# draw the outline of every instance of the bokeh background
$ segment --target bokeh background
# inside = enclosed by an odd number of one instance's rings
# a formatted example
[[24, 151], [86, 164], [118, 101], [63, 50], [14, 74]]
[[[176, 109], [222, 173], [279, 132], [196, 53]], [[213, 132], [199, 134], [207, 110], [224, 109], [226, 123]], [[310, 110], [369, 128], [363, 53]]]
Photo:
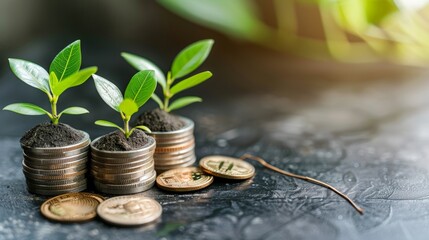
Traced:
[[[273, 105], [273, 99], [283, 99], [274, 106], [314, 104], [324, 98], [326, 91], [337, 94], [331, 102], [338, 104], [352, 96], [355, 101], [370, 89], [375, 89], [370, 98], [378, 97], [384, 101], [397, 100], [403, 89], [408, 93], [416, 91], [416, 95], [425, 94], [429, 55], [429, 8], [424, 0], [250, 0], [125, 0], [77, 0], [69, 1], [47, 0], [0, 0], [0, 107], [16, 102], [33, 102], [48, 108], [48, 101], [42, 92], [27, 86], [15, 77], [9, 69], [7, 57], [26, 59], [47, 68], [57, 52], [76, 39], [82, 39], [83, 66], [99, 66], [98, 74], [116, 83], [122, 90], [135, 71], [120, 56], [120, 52], [125, 51], [149, 58], [167, 72], [176, 53], [190, 43], [200, 39], [211, 38], [216, 40], [212, 53], [200, 70], [211, 70], [214, 74], [213, 78], [187, 93], [203, 96], [205, 102], [197, 108], [189, 107], [178, 112], [185, 115], [204, 108], [239, 98], [252, 100], [239, 102], [243, 108], [254, 102], [263, 102], [267, 106]], [[73, 105], [87, 107], [93, 113], [85, 116], [66, 116], [61, 120], [91, 133], [94, 119], [117, 117], [100, 99], [91, 80], [84, 85], [70, 90], [61, 97], [59, 104], [60, 109]], [[28, 117], [0, 111], [0, 136], [20, 136], [28, 129], [46, 119], [42, 117]], [[374, 104], [371, 100], [362, 99], [361, 109]], [[253, 109], [255, 115], [260, 114], [259, 109]], [[149, 109], [156, 106], [152, 103], [145, 108]], [[427, 102], [415, 100], [421, 105]], [[341, 121], [341, 117], [333, 119]]]

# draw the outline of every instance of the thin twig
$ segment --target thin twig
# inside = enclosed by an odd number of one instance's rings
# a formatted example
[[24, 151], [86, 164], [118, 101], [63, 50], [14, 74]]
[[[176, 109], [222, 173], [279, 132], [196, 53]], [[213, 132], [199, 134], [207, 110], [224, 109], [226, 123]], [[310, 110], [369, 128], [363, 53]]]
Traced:
[[239, 158], [243, 160], [248, 159], [257, 161], [265, 167], [272, 170], [287, 176], [300, 179], [305, 181], [319, 185], [329, 189], [336, 193], [347, 201], [361, 214], [363, 214], [364, 210], [360, 207], [352, 200], [346, 195], [330, 185], [321, 181], [308, 177], [291, 173], [283, 170], [271, 165], [261, 158], [253, 155], [247, 153], [242, 156]]

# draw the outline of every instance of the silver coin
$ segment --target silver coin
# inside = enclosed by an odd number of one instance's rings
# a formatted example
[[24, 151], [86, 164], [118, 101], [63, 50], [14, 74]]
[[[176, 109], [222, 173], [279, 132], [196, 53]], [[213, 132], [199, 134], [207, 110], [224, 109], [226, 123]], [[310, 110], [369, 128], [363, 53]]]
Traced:
[[86, 179], [86, 175], [84, 174], [80, 174], [82, 175], [78, 175], [72, 178], [61, 180], [46, 180], [34, 179], [26, 177], [26, 182], [29, 182], [33, 184], [44, 185], [64, 185], [69, 184], [80, 181], [81, 180]]
[[97, 179], [101, 179], [104, 181], [115, 182], [119, 181], [123, 179], [124, 180], [134, 179], [137, 178], [142, 177], [150, 171], [154, 166], [153, 162], [152, 165], [147, 168], [143, 170], [140, 170], [135, 172], [118, 174], [112, 174], [102, 173], [98, 172], [93, 169], [91, 169], [91, 173], [93, 177]]
[[167, 147], [176, 145], [181, 144], [192, 141], [196, 140], [195, 139], [193, 135], [191, 135], [181, 138], [177, 138], [167, 139], [160, 141], [162, 140], [156, 140], [157, 142], [157, 147]]
[[23, 154], [25, 160], [29, 163], [31, 162], [31, 164], [36, 165], [44, 165], [57, 164], [61, 164], [70, 162], [88, 157], [88, 152], [86, 151], [79, 154], [67, 157], [51, 158], [35, 158], [28, 156], [24, 153]]
[[64, 169], [72, 167], [76, 167], [76, 166], [84, 164], [85, 166], [88, 161], [87, 157], [80, 159], [66, 163], [56, 164], [46, 164], [36, 165], [32, 163], [34, 162], [28, 162], [25, 158], [24, 160], [24, 164], [29, 167], [31, 168], [45, 170], [55, 170]]
[[188, 162], [181, 164], [175, 165], [171, 165], [167, 167], [161, 166], [159, 166], [155, 165], [155, 167], [156, 171], [160, 173], [161, 172], [168, 170], [174, 169], [176, 168], [187, 167], [191, 166], [196, 162], [196, 158], [191, 159], [189, 162]]
[[58, 190], [47, 190], [37, 189], [31, 188], [33, 189], [27, 188], [28, 192], [41, 195], [49, 196], [58, 195], [66, 193], [79, 192], [83, 191], [87, 188], [87, 184], [86, 183], [78, 187], [72, 189]]
[[52, 175], [36, 174], [28, 173], [25, 171], [23, 171], [24, 174], [26, 178], [29, 178], [37, 180], [50, 180], [54, 181], [59, 180], [64, 180], [73, 178], [86, 173], [88, 171], [85, 169], [81, 170], [81, 171], [73, 173], [61, 175]]
[[94, 180], [94, 184], [97, 190], [104, 193], [113, 194], [130, 194], [142, 192], [147, 190], [153, 187], [156, 179], [156, 173], [154, 170], [152, 175], [149, 179], [137, 183], [129, 184], [114, 185], [112, 184], [104, 184]]
[[27, 187], [31, 189], [50, 190], [64, 190], [73, 189], [81, 186], [82, 185], [87, 183], [86, 179], [84, 179], [79, 181], [66, 184], [58, 185], [46, 185], [36, 184], [27, 181]]
[[124, 167], [121, 168], [117, 167], [110, 168], [104, 167], [100, 167], [96, 165], [92, 164], [91, 167], [91, 169], [99, 173], [108, 174], [121, 174], [126, 173], [135, 172], [139, 171], [144, 170], [149, 167], [155, 164], [154, 163], [152, 160], [151, 162], [147, 162], [147, 163], [136, 166], [126, 168]]
[[101, 137], [98, 138], [94, 140], [91, 144], [91, 153], [101, 158], [101, 157], [114, 158], [128, 158], [126, 159], [134, 158], [140, 156], [144, 156], [146, 155], [153, 150], [156, 146], [156, 144], [155, 139], [149, 136], [148, 138], [148, 142], [145, 147], [139, 149], [127, 151], [110, 151], [98, 150], [98, 149], [94, 147], [94, 143], [98, 141]]
[[41, 160], [44, 159], [57, 159], [62, 158], [75, 156], [84, 153], [88, 153], [89, 149], [89, 145], [83, 148], [70, 151], [62, 152], [55, 152], [49, 153], [49, 152], [37, 154], [32, 153], [24, 150], [24, 154], [32, 158]]
[[92, 152], [91, 155], [91, 159], [98, 162], [108, 164], [126, 164], [133, 163], [141, 161], [150, 161], [152, 158], [155, 151], [155, 149], [153, 149], [153, 150], [143, 155], [134, 157], [132, 158], [122, 158], [114, 157], [99, 156]]
[[166, 168], [183, 164], [187, 163], [194, 160], [196, 158], [194, 154], [192, 154], [180, 160], [170, 161], [162, 161], [156, 160], [155, 163], [156, 167], [166, 167]]
[[85, 162], [82, 163], [84, 164], [80, 164], [72, 167], [62, 169], [52, 170], [38, 169], [29, 167], [22, 161], [23, 170], [27, 173], [29, 174], [33, 174], [49, 176], [55, 176], [67, 174], [70, 174], [78, 172], [86, 168], [87, 166]]
[[174, 161], [178, 160], [179, 161], [190, 156], [195, 155], [195, 153], [194, 149], [191, 149], [187, 152], [185, 152], [181, 154], [161, 154], [157, 154], [157, 155], [153, 157], [156, 158], [156, 161], [166, 161], [166, 162], [170, 161]]
[[140, 166], [154, 161], [152, 156], [149, 158], [137, 161], [121, 164], [113, 164], [101, 162], [97, 161], [98, 160], [91, 159], [91, 166], [96, 166], [100, 168], [120, 168], [118, 169], [125, 168], [130, 168]]

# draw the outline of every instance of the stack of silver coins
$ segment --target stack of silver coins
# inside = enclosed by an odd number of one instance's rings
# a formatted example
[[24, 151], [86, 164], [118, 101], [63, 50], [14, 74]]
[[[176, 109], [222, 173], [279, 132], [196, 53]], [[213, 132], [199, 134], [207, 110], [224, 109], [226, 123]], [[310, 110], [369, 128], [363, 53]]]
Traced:
[[[153, 155], [156, 147], [155, 140], [150, 136], [146, 147], [140, 149], [128, 151], [109, 151], [99, 150], [91, 143], [91, 174], [94, 179], [94, 184], [97, 190], [104, 193], [117, 195], [138, 193], [149, 189], [154, 185], [156, 178], [156, 173], [154, 167], [154, 162]], [[92, 142], [94, 143], [99, 139], [97, 139]]]
[[56, 195], [73, 192], [79, 192], [85, 190], [87, 187], [87, 181], [86, 176], [88, 157], [88, 153], [90, 142], [89, 135], [85, 133], [84, 139], [80, 142], [75, 144], [62, 147], [42, 148], [35, 148], [22, 145], [24, 160], [22, 161], [23, 171], [26, 178], [27, 186], [29, 192], [42, 195]]
[[190, 166], [194, 164], [196, 160], [195, 151], [195, 141], [193, 133], [194, 128], [194, 124], [192, 120], [185, 118], [180, 119], [186, 124], [182, 129], [174, 131], [164, 132], [153, 132], [148, 134], [152, 136], [156, 139], [156, 148], [154, 156], [155, 162], [155, 170], [159, 173], [172, 169], [182, 167], [186, 167]]

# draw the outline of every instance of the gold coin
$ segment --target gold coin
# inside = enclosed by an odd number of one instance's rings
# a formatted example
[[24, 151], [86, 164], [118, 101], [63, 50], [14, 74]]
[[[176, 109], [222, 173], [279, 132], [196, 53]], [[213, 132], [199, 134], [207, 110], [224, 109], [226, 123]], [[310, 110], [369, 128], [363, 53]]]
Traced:
[[152, 222], [159, 218], [162, 213], [162, 208], [160, 204], [153, 199], [145, 197], [141, 195], [132, 195], [128, 196], [121, 196], [110, 198], [101, 203], [97, 208], [97, 213], [101, 218], [107, 222], [117, 225], [128, 226], [133, 226], [140, 225]]
[[96, 211], [97, 206], [104, 200], [102, 196], [96, 194], [90, 193], [66, 193], [49, 199], [43, 203], [40, 209], [42, 214], [48, 219], [63, 222], [75, 222], [86, 221], [94, 218], [97, 216]]
[[213, 177], [204, 173], [200, 168], [194, 167], [187, 167], [185, 168], [179, 168], [170, 170], [160, 174], [157, 178], [156, 181], [159, 188], [170, 191], [181, 192], [193, 191], [202, 189], [210, 185], [213, 181]]
[[201, 159], [199, 163], [202, 170], [207, 173], [217, 177], [229, 179], [233, 179], [240, 180], [248, 179], [254, 176], [255, 172], [255, 168], [250, 164], [240, 159], [230, 157], [215, 155], [213, 156], [207, 156]]

